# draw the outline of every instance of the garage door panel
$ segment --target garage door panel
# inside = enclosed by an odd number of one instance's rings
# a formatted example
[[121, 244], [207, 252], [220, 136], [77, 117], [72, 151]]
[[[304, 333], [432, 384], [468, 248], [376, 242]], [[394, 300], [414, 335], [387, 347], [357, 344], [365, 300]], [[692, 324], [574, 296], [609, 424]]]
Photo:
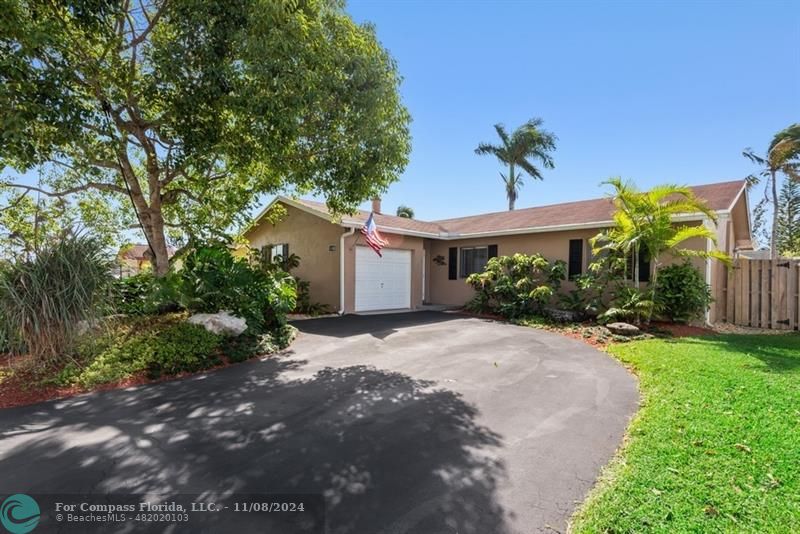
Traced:
[[355, 290], [355, 311], [385, 310], [410, 308], [411, 284], [411, 251], [396, 249], [383, 249], [381, 258], [370, 247], [356, 247]]

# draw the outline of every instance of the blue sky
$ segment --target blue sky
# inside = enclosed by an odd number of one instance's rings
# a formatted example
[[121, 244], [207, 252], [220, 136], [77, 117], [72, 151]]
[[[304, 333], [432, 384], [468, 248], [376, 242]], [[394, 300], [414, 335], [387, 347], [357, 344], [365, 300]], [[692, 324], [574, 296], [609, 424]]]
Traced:
[[[392, 214], [399, 204], [410, 205], [420, 219], [438, 219], [507, 209], [507, 202], [498, 173], [502, 168], [492, 157], [473, 154], [480, 141], [497, 141], [492, 125], [500, 121], [512, 129], [532, 117], [541, 117], [558, 139], [554, 170], [546, 170], [543, 182], [527, 180], [517, 203], [518, 208], [603, 196], [606, 191], [598, 184], [612, 175], [632, 179], [642, 188], [661, 183], [699, 184], [743, 178], [755, 169], [740, 153], [747, 146], [763, 151], [774, 133], [800, 119], [800, 1], [716, 2], [709, 1], [637, 2], [494, 2], [427, 0], [350, 0], [346, 8], [356, 21], [374, 23], [381, 43], [393, 53], [404, 81], [400, 92], [412, 116], [412, 151], [408, 168], [383, 198], [383, 212]], [[22, 179], [35, 182], [35, 172]]]
[[419, 219], [434, 219], [507, 209], [498, 171], [502, 168], [492, 157], [473, 155], [479, 141], [496, 141], [492, 125], [500, 121], [513, 128], [533, 116], [544, 118], [546, 128], [559, 136], [555, 170], [544, 172], [544, 182], [526, 181], [517, 208], [602, 196], [601, 181], [616, 174], [631, 179], [642, 187], [667, 182], [694, 184], [743, 178], [754, 169], [740, 154], [746, 146], [763, 151], [774, 133], [800, 119], [800, 2], [490, 2], [349, 0], [347, 10], [357, 21], [374, 23], [380, 40], [396, 59], [404, 79], [402, 96], [412, 116], [413, 149], [407, 170], [382, 200], [385, 213], [402, 203], [413, 207]]

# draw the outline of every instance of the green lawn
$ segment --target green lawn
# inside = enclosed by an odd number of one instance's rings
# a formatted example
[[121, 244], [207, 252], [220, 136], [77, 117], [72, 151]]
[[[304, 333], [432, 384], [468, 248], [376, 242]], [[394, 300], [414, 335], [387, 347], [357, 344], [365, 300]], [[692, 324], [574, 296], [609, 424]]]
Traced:
[[620, 454], [605, 471], [600, 483], [573, 519], [573, 532], [800, 532], [800, 335], [775, 336], [726, 335], [709, 337], [643, 341], [611, 346], [610, 352], [639, 375], [643, 405], [628, 429], [628, 438]]

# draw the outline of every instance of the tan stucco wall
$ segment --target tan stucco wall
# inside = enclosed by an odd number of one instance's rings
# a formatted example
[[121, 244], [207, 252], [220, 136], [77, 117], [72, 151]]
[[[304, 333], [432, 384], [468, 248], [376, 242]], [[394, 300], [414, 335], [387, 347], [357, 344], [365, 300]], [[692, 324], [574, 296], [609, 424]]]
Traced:
[[[422, 283], [423, 263], [425, 255], [423, 245], [423, 238], [417, 237], [400, 235], [381, 232], [382, 237], [389, 243], [386, 248], [393, 249], [411, 250], [411, 308], [415, 309], [422, 304]], [[354, 235], [345, 238], [345, 313], [354, 313], [355, 305], [355, 246], [367, 246], [360, 232], [356, 231]]]
[[[464, 305], [475, 293], [466, 283], [464, 278], [448, 280], [448, 248], [453, 247], [461, 247], [497, 245], [499, 256], [521, 253], [529, 254], [540, 253], [550, 261], [560, 260], [569, 261], [569, 239], [583, 239], [585, 244], [583, 257], [584, 263], [583, 267], [584, 273], [589, 262], [590, 247], [587, 240], [599, 233], [599, 229], [569, 231], [507, 236], [444, 241], [435, 240], [430, 242], [430, 250], [426, 264], [429, 281], [429, 301], [434, 304], [453, 306]], [[446, 265], [438, 265], [432, 260], [440, 254], [444, 259]], [[565, 283], [565, 289], [571, 287], [571, 283]]]
[[[438, 255], [444, 257], [446, 264], [448, 260], [448, 248], [453, 247], [486, 246], [496, 244], [498, 248], [498, 255], [511, 255], [515, 253], [533, 254], [540, 253], [549, 261], [563, 260], [567, 262], [569, 258], [569, 241], [573, 239], [584, 239], [583, 267], [582, 272], [586, 272], [588, 265], [592, 262], [589, 240], [602, 230], [596, 228], [590, 229], [495, 237], [446, 241], [431, 241], [426, 267], [428, 273], [430, 297], [428, 299], [431, 303], [452, 306], [464, 305], [474, 294], [473, 290], [467, 285], [465, 279], [448, 280], [448, 265], [438, 265], [432, 260]], [[704, 239], [693, 239], [685, 242], [685, 248], [703, 250], [707, 247]], [[705, 274], [705, 260], [694, 259], [693, 263], [701, 272]], [[681, 259], [669, 256], [662, 258], [663, 265], [668, 265]], [[571, 282], [565, 281], [562, 286], [565, 291], [575, 288]], [[700, 223], [685, 223], [688, 225]]]
[[[253, 248], [260, 248], [268, 244], [289, 243], [289, 254], [295, 254], [300, 257], [300, 265], [291, 273], [297, 277], [310, 282], [310, 301], [328, 305], [333, 312], [339, 310], [339, 240], [344, 228], [291, 206], [285, 205], [287, 216], [275, 225], [265, 221], [246, 232], [244, 236]], [[331, 245], [335, 247], [333, 251], [328, 250]]]

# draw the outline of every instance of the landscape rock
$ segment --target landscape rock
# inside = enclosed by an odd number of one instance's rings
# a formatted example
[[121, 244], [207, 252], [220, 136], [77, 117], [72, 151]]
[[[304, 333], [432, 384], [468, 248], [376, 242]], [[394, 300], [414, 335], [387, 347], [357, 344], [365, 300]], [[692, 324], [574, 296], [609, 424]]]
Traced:
[[545, 308], [545, 314], [552, 320], [558, 322], [562, 322], [566, 323], [571, 322], [578, 322], [581, 318], [581, 314], [573, 311], [555, 308]]
[[211, 314], [202, 313], [193, 315], [188, 318], [187, 322], [202, 326], [207, 330], [215, 334], [234, 337], [240, 335], [248, 328], [245, 320], [241, 318], [231, 315], [228, 311], [222, 311], [217, 313]]
[[633, 325], [627, 323], [621, 322], [606, 324], [606, 328], [614, 334], [625, 336], [632, 336], [639, 335], [641, 332], [639, 328]]

